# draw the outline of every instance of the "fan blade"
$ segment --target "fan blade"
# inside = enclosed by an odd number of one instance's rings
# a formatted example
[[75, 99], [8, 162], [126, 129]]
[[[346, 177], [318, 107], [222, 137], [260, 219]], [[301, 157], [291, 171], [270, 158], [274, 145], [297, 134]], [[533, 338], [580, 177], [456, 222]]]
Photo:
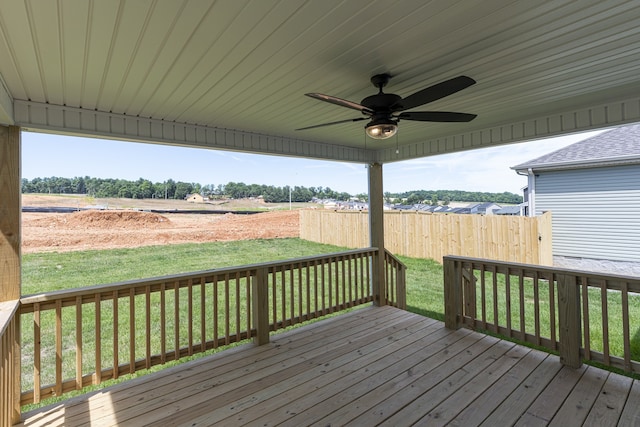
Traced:
[[398, 115], [398, 118], [402, 120], [418, 121], [441, 122], [469, 122], [478, 116], [474, 114], [453, 112], [445, 112], [435, 111], [431, 112], [425, 111], [427, 112], [404, 112]]
[[357, 103], [339, 98], [332, 96], [319, 93], [306, 93], [305, 95], [315, 99], [323, 101], [344, 107], [360, 111], [365, 114], [373, 114], [372, 110], [364, 106]]
[[426, 88], [404, 98], [397, 102], [391, 107], [392, 111], [402, 111], [417, 107], [440, 99], [455, 93], [468, 87], [476, 83], [474, 79], [466, 76], [460, 76]]
[[365, 117], [360, 118], [350, 119], [349, 119], [338, 121], [327, 123], [300, 128], [294, 130], [297, 131], [306, 130], [315, 128], [327, 126], [344, 123], [360, 121], [364, 120], [368, 120], [370, 118]]

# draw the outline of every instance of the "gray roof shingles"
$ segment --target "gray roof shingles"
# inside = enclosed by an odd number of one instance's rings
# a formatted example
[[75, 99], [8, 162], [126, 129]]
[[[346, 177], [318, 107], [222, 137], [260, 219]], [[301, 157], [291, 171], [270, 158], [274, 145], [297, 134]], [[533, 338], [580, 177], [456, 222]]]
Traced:
[[577, 164], [600, 163], [612, 162], [616, 160], [625, 159], [640, 158], [640, 124], [616, 128], [579, 142], [510, 168], [516, 170], [521, 170], [551, 167], [565, 165], [569, 166]]

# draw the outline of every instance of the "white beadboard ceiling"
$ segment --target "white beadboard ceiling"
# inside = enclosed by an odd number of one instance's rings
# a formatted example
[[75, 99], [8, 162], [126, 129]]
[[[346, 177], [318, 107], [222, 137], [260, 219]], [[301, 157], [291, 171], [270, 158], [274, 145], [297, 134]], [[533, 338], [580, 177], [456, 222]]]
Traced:
[[[201, 147], [362, 162], [387, 162], [538, 138], [640, 121], [640, 2], [613, 1], [389, 0], [217, 0], [1, 0], [0, 17], [0, 123], [21, 125], [25, 129]], [[458, 111], [479, 114], [471, 123], [425, 123], [401, 121], [398, 137], [383, 141], [365, 140], [362, 121], [303, 131], [293, 129], [321, 123], [360, 117], [358, 112], [305, 97], [305, 92], [319, 92], [358, 102], [376, 92], [368, 78], [384, 71], [394, 76], [384, 91], [402, 96], [459, 75], [471, 76], [478, 84], [415, 110]]]

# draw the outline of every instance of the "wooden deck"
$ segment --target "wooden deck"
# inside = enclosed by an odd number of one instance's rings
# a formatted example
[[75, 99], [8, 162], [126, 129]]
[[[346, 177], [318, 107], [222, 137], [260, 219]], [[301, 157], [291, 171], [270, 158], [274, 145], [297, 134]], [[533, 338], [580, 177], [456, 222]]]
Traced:
[[562, 367], [558, 357], [468, 330], [448, 331], [441, 322], [389, 307], [367, 307], [282, 334], [272, 336], [272, 343], [262, 346], [246, 345], [127, 382], [107, 389], [24, 415], [24, 426], [51, 425], [120, 425], [195, 426], [216, 425], [295, 426], [310, 425], [399, 426], [410, 425], [507, 426], [640, 425], [640, 382], [585, 365], [578, 370]]

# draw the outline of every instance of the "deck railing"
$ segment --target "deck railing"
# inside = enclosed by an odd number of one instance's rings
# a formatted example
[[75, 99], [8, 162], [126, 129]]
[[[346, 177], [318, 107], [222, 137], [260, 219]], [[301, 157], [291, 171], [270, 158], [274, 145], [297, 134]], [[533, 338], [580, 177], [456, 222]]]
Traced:
[[594, 361], [632, 373], [640, 373], [640, 279], [619, 275], [610, 275], [567, 269], [521, 264], [504, 263], [481, 259], [447, 256], [444, 260], [445, 302], [445, 325], [453, 329], [465, 326], [479, 330], [484, 330], [510, 337], [559, 352], [562, 363], [575, 367], [580, 366], [583, 360]]
[[[273, 262], [81, 288], [22, 297], [20, 308], [22, 331], [22, 385], [21, 404], [37, 403], [44, 399], [154, 366], [253, 337], [259, 345], [269, 341], [269, 332], [372, 301], [371, 268], [379, 252], [375, 247], [358, 250]], [[404, 265], [393, 256], [385, 255], [387, 303], [402, 307], [404, 303]]]
[[19, 375], [19, 336], [18, 319], [15, 315], [19, 307], [19, 301], [9, 301], [0, 303], [0, 426], [7, 426], [12, 425], [20, 419], [20, 393], [18, 377]]

